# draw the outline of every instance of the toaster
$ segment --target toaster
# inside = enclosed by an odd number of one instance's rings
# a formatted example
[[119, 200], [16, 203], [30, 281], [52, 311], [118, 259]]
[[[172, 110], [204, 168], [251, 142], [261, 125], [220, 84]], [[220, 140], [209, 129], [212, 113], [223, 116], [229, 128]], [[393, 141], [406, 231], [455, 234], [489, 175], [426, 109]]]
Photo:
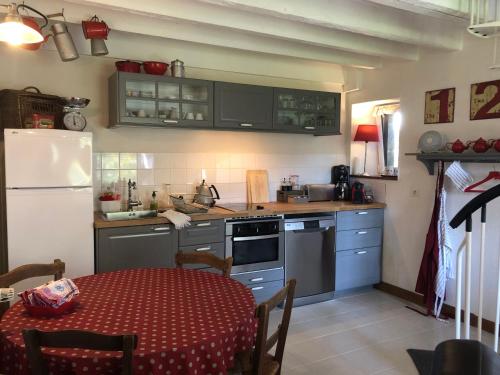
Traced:
[[305, 189], [306, 193], [309, 197], [309, 201], [313, 202], [314, 201], [330, 201], [334, 199], [334, 194], [335, 184], [309, 184], [305, 185]]

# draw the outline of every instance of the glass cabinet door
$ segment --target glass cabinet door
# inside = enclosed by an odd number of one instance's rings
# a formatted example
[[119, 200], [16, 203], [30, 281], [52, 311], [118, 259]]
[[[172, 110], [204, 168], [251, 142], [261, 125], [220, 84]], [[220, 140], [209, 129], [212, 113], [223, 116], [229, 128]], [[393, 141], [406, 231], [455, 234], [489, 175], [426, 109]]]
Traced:
[[121, 110], [122, 121], [127, 123], [136, 124], [149, 124], [157, 121], [157, 114], [156, 99], [157, 95], [156, 86], [156, 82], [142, 79], [142, 77], [128, 77], [126, 74], [122, 85], [120, 86], [122, 91], [120, 95], [123, 99]]
[[160, 82], [158, 84], [158, 99], [163, 100], [179, 100], [180, 98], [180, 86], [178, 83]]

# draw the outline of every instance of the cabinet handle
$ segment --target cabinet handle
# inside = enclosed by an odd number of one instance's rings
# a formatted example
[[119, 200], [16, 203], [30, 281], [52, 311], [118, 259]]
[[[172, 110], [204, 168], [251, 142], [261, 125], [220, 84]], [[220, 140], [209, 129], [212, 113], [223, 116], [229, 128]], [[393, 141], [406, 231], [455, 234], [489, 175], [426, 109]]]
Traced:
[[360, 255], [366, 254], [368, 252], [366, 251], [358, 251], [356, 252], [355, 253], [355, 254]]
[[260, 286], [258, 287], [254, 287], [250, 289], [253, 291], [255, 291], [260, 290], [265, 288], [261, 286]]
[[195, 225], [198, 227], [202, 227], [211, 226], [211, 223], [209, 222], [205, 222], [203, 223], [199, 223]]
[[250, 279], [250, 282], [257, 282], [265, 280], [261, 277], [256, 278]]
[[304, 129], [307, 130], [314, 130], [317, 128], [313, 126], [305, 126]]
[[172, 124], [178, 124], [179, 121], [177, 120], [163, 120], [163, 123]]
[[198, 248], [194, 251], [199, 252], [207, 251], [211, 250], [211, 248], [209, 245], [208, 247], [204, 247]]
[[369, 233], [366, 231], [358, 231], [357, 234], [359, 235], [363, 235]]
[[153, 226], [152, 230], [155, 231], [168, 231], [171, 229], [168, 227], [158, 227], [154, 228]]
[[365, 211], [361, 211], [363, 212], [356, 212], [357, 215], [366, 215], [369, 213]]
[[110, 236], [109, 239], [113, 240], [118, 239], [135, 238], [150, 237], [163, 236], [168, 235], [171, 233], [169, 232], [164, 232], [160, 233], [154, 233], [140, 234], [122, 235]]
[[240, 126], [243, 127], [253, 127], [253, 124], [249, 123], [240, 123]]

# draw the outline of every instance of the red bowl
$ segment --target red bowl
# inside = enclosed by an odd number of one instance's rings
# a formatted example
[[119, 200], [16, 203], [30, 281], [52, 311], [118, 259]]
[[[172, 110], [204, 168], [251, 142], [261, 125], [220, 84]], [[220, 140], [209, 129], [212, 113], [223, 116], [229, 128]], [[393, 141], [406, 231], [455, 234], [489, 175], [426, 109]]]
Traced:
[[141, 64], [140, 63], [128, 60], [124, 60], [126, 61], [119, 61], [115, 62], [115, 65], [118, 71], [134, 73], [140, 73], [140, 68]]
[[36, 317], [57, 317], [66, 314], [71, 313], [75, 308], [78, 304], [77, 299], [73, 298], [73, 299], [56, 308], [41, 306], [34, 306], [23, 303], [26, 310], [31, 316]]
[[144, 71], [149, 74], [158, 75], [164, 75], [168, 68], [169, 64], [161, 62], [153, 61], [144, 61], [143, 64]]

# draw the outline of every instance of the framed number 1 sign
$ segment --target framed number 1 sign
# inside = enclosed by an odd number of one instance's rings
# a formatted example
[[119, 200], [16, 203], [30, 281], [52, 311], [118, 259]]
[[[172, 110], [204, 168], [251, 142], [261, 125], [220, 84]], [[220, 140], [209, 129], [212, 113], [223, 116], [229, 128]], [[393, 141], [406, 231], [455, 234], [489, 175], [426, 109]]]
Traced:
[[471, 86], [470, 116], [470, 120], [476, 120], [500, 118], [500, 79], [495, 81], [491, 81], [473, 84]]
[[426, 92], [425, 97], [425, 106], [424, 123], [427, 124], [446, 123], [450, 123], [454, 121], [455, 97], [455, 88], [449, 88], [445, 89], [435, 90]]

